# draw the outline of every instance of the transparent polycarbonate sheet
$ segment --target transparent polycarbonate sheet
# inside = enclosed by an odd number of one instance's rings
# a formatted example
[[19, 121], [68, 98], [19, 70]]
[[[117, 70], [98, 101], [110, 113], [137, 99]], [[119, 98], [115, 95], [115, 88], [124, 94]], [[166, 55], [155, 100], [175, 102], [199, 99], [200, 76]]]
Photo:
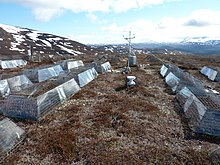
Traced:
[[194, 99], [193, 101], [193, 95], [187, 99], [183, 107], [184, 112], [188, 112], [187, 111], [192, 103], [193, 103]]
[[64, 70], [70, 70], [74, 68], [81, 67], [79, 66], [84, 66], [84, 64], [82, 60], [73, 60], [69, 59], [71, 60], [66, 60], [58, 62], [57, 64], [59, 64], [63, 69]]
[[201, 70], [200, 72], [205, 75], [207, 75], [208, 69], [209, 71], [208, 67], [204, 66]]
[[218, 74], [220, 74], [218, 69], [213, 69], [205, 66], [201, 69], [201, 73], [208, 77], [210, 80], [215, 81], [219, 81], [220, 79], [219, 80], [220, 75]]
[[63, 73], [63, 70], [61, 66], [60, 65], [56, 65], [52, 67], [54, 68], [53, 69], [55, 73], [55, 76], [58, 76], [62, 71]]
[[182, 97], [185, 99], [185, 103], [183, 107], [185, 113], [186, 112], [194, 101], [196, 108], [198, 111], [201, 118], [202, 118], [202, 117], [205, 113], [206, 109], [207, 109], [197, 97], [188, 87], [184, 87], [177, 95], [179, 96], [177, 98], [181, 96]]
[[61, 66], [60, 65], [57, 65], [47, 68], [40, 69], [36, 72], [38, 72], [38, 82], [40, 82], [50, 79], [50, 78], [58, 76], [62, 71], [63, 73], [63, 70]]
[[4, 119], [0, 121], [0, 158], [9, 151], [13, 149], [16, 145], [18, 143], [22, 140], [23, 140], [25, 131], [19, 127], [13, 122], [9, 119], [8, 118], [4, 118]]
[[20, 75], [18, 76], [17, 76], [7, 79], [11, 92], [16, 92], [21, 91], [21, 90], [26, 88], [32, 86], [33, 83], [27, 78], [28, 77], [24, 75]]
[[62, 86], [61, 87], [57, 87], [56, 89], [60, 100], [60, 102], [62, 102], [67, 99], [66, 95]]
[[96, 62], [92, 63], [92, 66], [94, 66], [96, 71], [101, 74], [111, 71], [112, 68], [110, 63], [109, 62], [99, 63], [94, 63]]
[[79, 61], [68, 61], [67, 64], [67, 68], [68, 70], [82, 66], [84, 66], [83, 61], [81, 60], [77, 60]]
[[37, 97], [37, 103], [38, 111], [39, 115], [38, 118], [43, 116], [45, 114], [51, 110], [51, 108], [52, 108], [60, 103], [61, 103], [59, 95], [56, 89], [53, 89]]
[[167, 68], [165, 65], [163, 65], [160, 70], [160, 75], [161, 73], [162, 77], [166, 77], [165, 76], [168, 70], [168, 66]]
[[75, 94], [76, 93], [80, 90], [80, 88], [76, 81], [74, 80], [76, 79], [72, 79], [59, 86], [56, 88], [62, 88], [61, 93], [60, 100], [63, 101], [63, 98], [68, 98]]
[[207, 108], [203, 105], [201, 101], [197, 99], [199, 98], [195, 97], [194, 96], [193, 100], [196, 106], [196, 110], [198, 111], [200, 119], [201, 120], [206, 112]]
[[28, 64], [27, 63], [27, 61], [23, 60], [8, 60], [6, 61], [0, 61], [1, 68], [5, 69], [10, 68], [15, 68], [20, 66]]
[[0, 95], [3, 97], [5, 97], [9, 95], [10, 94], [10, 90], [7, 80], [0, 80]]
[[108, 62], [104, 62], [106, 63], [101, 64], [101, 72], [104, 73], [110, 71], [112, 67], [110, 66], [112, 65]]
[[94, 68], [90, 68], [92, 69], [89, 69], [79, 74], [78, 75], [79, 86], [82, 87], [84, 86], [93, 80], [98, 76], [98, 74]]
[[218, 72], [214, 70], [211, 70], [208, 76], [209, 79], [213, 81], [215, 81], [216, 75], [217, 77]]
[[173, 92], [175, 92], [180, 81], [181, 80], [177, 77], [171, 72], [166, 76], [165, 80], [166, 84], [170, 87], [171, 87]]
[[39, 114], [40, 118], [41, 117], [46, 113], [51, 110], [51, 108], [57, 105], [70, 97], [76, 93], [80, 90], [80, 88], [74, 79], [72, 79], [67, 82], [45, 93], [44, 94], [37, 97], [37, 102]]

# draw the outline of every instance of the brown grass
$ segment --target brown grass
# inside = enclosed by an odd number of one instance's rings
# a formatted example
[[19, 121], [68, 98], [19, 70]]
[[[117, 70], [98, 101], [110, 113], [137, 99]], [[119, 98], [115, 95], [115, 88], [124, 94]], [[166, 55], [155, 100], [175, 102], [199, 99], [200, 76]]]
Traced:
[[[137, 86], [128, 88], [125, 86], [127, 74], [113, 73], [101, 75], [95, 80], [84, 87], [75, 95], [63, 104], [55, 109], [52, 113], [45, 117], [41, 122], [29, 124], [24, 122], [18, 124], [27, 130], [27, 140], [10, 156], [3, 162], [9, 162], [12, 164], [155, 164], [159, 165], [170, 164], [211, 164], [208, 152], [219, 146], [213, 143], [191, 139], [185, 139], [184, 130], [179, 114], [176, 113], [174, 103], [175, 96], [169, 94], [161, 77], [158, 72], [159, 65], [154, 65], [139, 69], [135, 67], [130, 74], [136, 76]], [[141, 58], [145, 59], [145, 56]]]

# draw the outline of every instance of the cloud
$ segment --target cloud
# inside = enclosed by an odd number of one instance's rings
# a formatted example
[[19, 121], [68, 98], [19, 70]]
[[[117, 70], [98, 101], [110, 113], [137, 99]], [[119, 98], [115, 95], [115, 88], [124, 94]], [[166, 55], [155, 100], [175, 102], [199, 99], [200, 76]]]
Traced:
[[198, 27], [207, 26], [210, 24], [207, 22], [203, 22], [193, 19], [190, 20], [185, 23], [184, 24], [184, 25], [189, 26], [197, 26]]
[[[54, 16], [58, 15], [63, 11], [67, 10], [71, 11], [75, 13], [84, 12], [86, 12], [90, 14], [93, 12], [114, 12], [118, 13], [127, 11], [131, 9], [135, 9], [142, 8], [148, 6], [163, 4], [164, 3], [174, 1], [181, 1], [179, 0], [0, 0], [0, 2], [15, 3], [29, 7], [32, 9], [35, 16], [38, 20], [46, 21], [53, 18]], [[45, 15], [46, 19], [41, 15], [44, 13], [48, 15]], [[91, 15], [87, 15], [91, 18]], [[94, 18], [93, 16], [92, 19]]]
[[63, 11], [61, 10], [63, 9], [51, 9], [53, 8], [49, 9], [41, 8], [37, 8], [33, 10], [33, 12], [35, 15], [37, 20], [42, 21], [48, 21], [56, 15], [61, 15]]
[[88, 13], [87, 15], [86, 13], [86, 17], [93, 21], [96, 21], [97, 20], [97, 16], [92, 13]]
[[207, 9], [199, 9], [201, 10], [194, 11], [189, 17], [185, 18], [185, 23], [184, 21], [183, 25], [188, 26], [200, 27], [211, 26], [219, 25], [220, 23], [219, 19], [220, 15], [220, 11], [214, 11]]
[[220, 39], [220, 11], [206, 10], [197, 10], [185, 17], [181, 17], [177, 18], [173, 17], [164, 17], [157, 21], [153, 21], [144, 19], [140, 19], [122, 26], [120, 26], [115, 23], [101, 28], [108, 34], [118, 34], [118, 41], [121, 37], [125, 32], [131, 31], [136, 34], [136, 38], [133, 42], [145, 42], [149, 41], [166, 42], [177, 42], [181, 41], [186, 38], [202, 37], [206, 36], [207, 37]]

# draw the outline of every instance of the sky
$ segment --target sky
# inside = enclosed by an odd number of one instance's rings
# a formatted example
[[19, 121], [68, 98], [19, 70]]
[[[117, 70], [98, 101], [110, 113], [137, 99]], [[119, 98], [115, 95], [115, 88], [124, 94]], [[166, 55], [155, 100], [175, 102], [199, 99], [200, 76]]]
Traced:
[[130, 30], [135, 37], [132, 41], [133, 43], [148, 42], [180, 42], [187, 39], [194, 38], [207, 37], [211, 39], [220, 39], [220, 0], [0, 0], [0, 24], [4, 24], [34, 29], [40, 31], [67, 37], [79, 42], [86, 44], [101, 44], [124, 43], [128, 42], [123, 38], [128, 36]]

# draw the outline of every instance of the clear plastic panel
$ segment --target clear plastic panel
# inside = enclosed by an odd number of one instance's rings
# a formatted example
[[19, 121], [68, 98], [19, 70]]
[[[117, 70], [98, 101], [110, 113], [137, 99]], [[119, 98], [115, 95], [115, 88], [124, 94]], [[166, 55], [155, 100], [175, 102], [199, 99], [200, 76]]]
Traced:
[[195, 96], [194, 95], [187, 87], [183, 87], [185, 88], [181, 88], [183, 89], [179, 91], [177, 95], [177, 99], [182, 99], [180, 100], [184, 102], [182, 103], [184, 112], [187, 112], [188, 108], [189, 108], [193, 101]]
[[209, 79], [213, 81], [214, 81], [218, 73], [217, 71], [213, 70], [211, 70], [208, 76]]
[[11, 92], [16, 92], [21, 91], [21, 90], [31, 86], [33, 83], [26, 77], [28, 76], [22, 75], [18, 76], [17, 76], [7, 79]]
[[39, 113], [39, 117], [43, 117], [44, 114], [48, 112], [55, 106], [62, 102], [71, 96], [76, 93], [81, 89], [73, 78], [65, 83], [37, 97], [37, 102]]
[[74, 78], [61, 85], [62, 88], [65, 94], [66, 98], [68, 98], [72, 96], [73, 94], [77, 93], [80, 89], [79, 85], [77, 84]]
[[207, 69], [208, 69], [205, 65], [201, 70], [200, 72], [205, 75]]
[[197, 100], [199, 99], [195, 97], [194, 100], [196, 106], [199, 114], [200, 120], [201, 120], [206, 112], [207, 108], [200, 102], [202, 101]]
[[163, 65], [160, 70], [160, 73], [164, 78], [166, 74], [168, 70], [168, 69], [165, 65]]
[[69, 70], [73, 68], [79, 67], [80, 66], [84, 66], [83, 61], [81, 60], [77, 60], [79, 61], [67, 61], [67, 69]]
[[61, 103], [59, 95], [56, 89], [52, 89], [54, 90], [51, 90], [45, 93], [44, 94], [37, 97], [37, 101], [38, 109], [39, 117], [41, 117], [48, 112], [51, 111], [51, 107], [52, 108], [60, 103]]
[[167, 76], [166, 75], [165, 81], [167, 84], [167, 85], [171, 87], [173, 92], [175, 92], [180, 81], [180, 79], [175, 76], [171, 71]]
[[56, 76], [58, 76], [62, 71], [63, 73], [63, 70], [61, 66], [59, 65], [55, 65], [53, 68], [55, 72]]
[[19, 142], [23, 139], [24, 131], [24, 130], [17, 126], [17, 125], [7, 118], [6, 118], [0, 121], [0, 157], [2, 156], [9, 151]]
[[218, 73], [218, 71], [214, 69], [204, 66], [201, 71], [201, 73], [207, 76], [210, 80], [215, 81], [217, 77]]
[[5, 97], [9, 95], [10, 94], [10, 90], [7, 80], [0, 80], [0, 92], [1, 96]]
[[79, 74], [78, 73], [79, 86], [82, 87], [84, 86], [90, 82], [98, 76], [98, 74], [94, 68], [92, 68], [90, 69], [85, 71]]
[[15, 68], [19, 66], [26, 65], [27, 63], [27, 61], [23, 60], [10, 60], [6, 61], [2, 61], [1, 63], [1, 67], [4, 69], [9, 68]]
[[101, 64], [102, 73], [109, 72], [107, 71], [111, 70], [111, 68], [112, 68], [110, 63], [108, 62], [104, 62], [106, 63]]
[[193, 102], [194, 99], [192, 98], [194, 98], [193, 95], [189, 97], [185, 103], [183, 108], [184, 112], [187, 112], [188, 109]]
[[60, 86], [56, 88], [58, 94], [61, 102], [64, 102], [62, 101], [66, 100], [67, 97], [62, 86]]
[[23, 65], [27, 65], [27, 61], [23, 60], [18, 60], [18, 64], [19, 66]]
[[209, 76], [212, 70], [211, 68], [207, 68], [206, 75], [207, 76]]
[[196, 108], [200, 116], [200, 119], [202, 119], [202, 117], [203, 117], [205, 113], [207, 108], [203, 105], [199, 99], [186, 87], [185, 87], [177, 94], [180, 95], [186, 99], [186, 101], [183, 108], [185, 113], [186, 111], [187, 113], [187, 111], [192, 104], [194, 102], [196, 106]]
[[205, 66], [204, 68], [203, 66], [203, 70], [202, 73], [207, 76], [208, 76], [208, 74], [210, 70], [209, 68]]
[[63, 69], [59, 66], [61, 65], [57, 65], [52, 67], [41, 69], [38, 70], [38, 78], [39, 82], [40, 82], [50, 79], [50, 78], [58, 76], [62, 71], [63, 73]]
[[56, 77], [57, 75], [57, 74], [54, 69], [54, 67], [49, 67], [51, 68], [48, 68], [49, 73], [49, 77]]

